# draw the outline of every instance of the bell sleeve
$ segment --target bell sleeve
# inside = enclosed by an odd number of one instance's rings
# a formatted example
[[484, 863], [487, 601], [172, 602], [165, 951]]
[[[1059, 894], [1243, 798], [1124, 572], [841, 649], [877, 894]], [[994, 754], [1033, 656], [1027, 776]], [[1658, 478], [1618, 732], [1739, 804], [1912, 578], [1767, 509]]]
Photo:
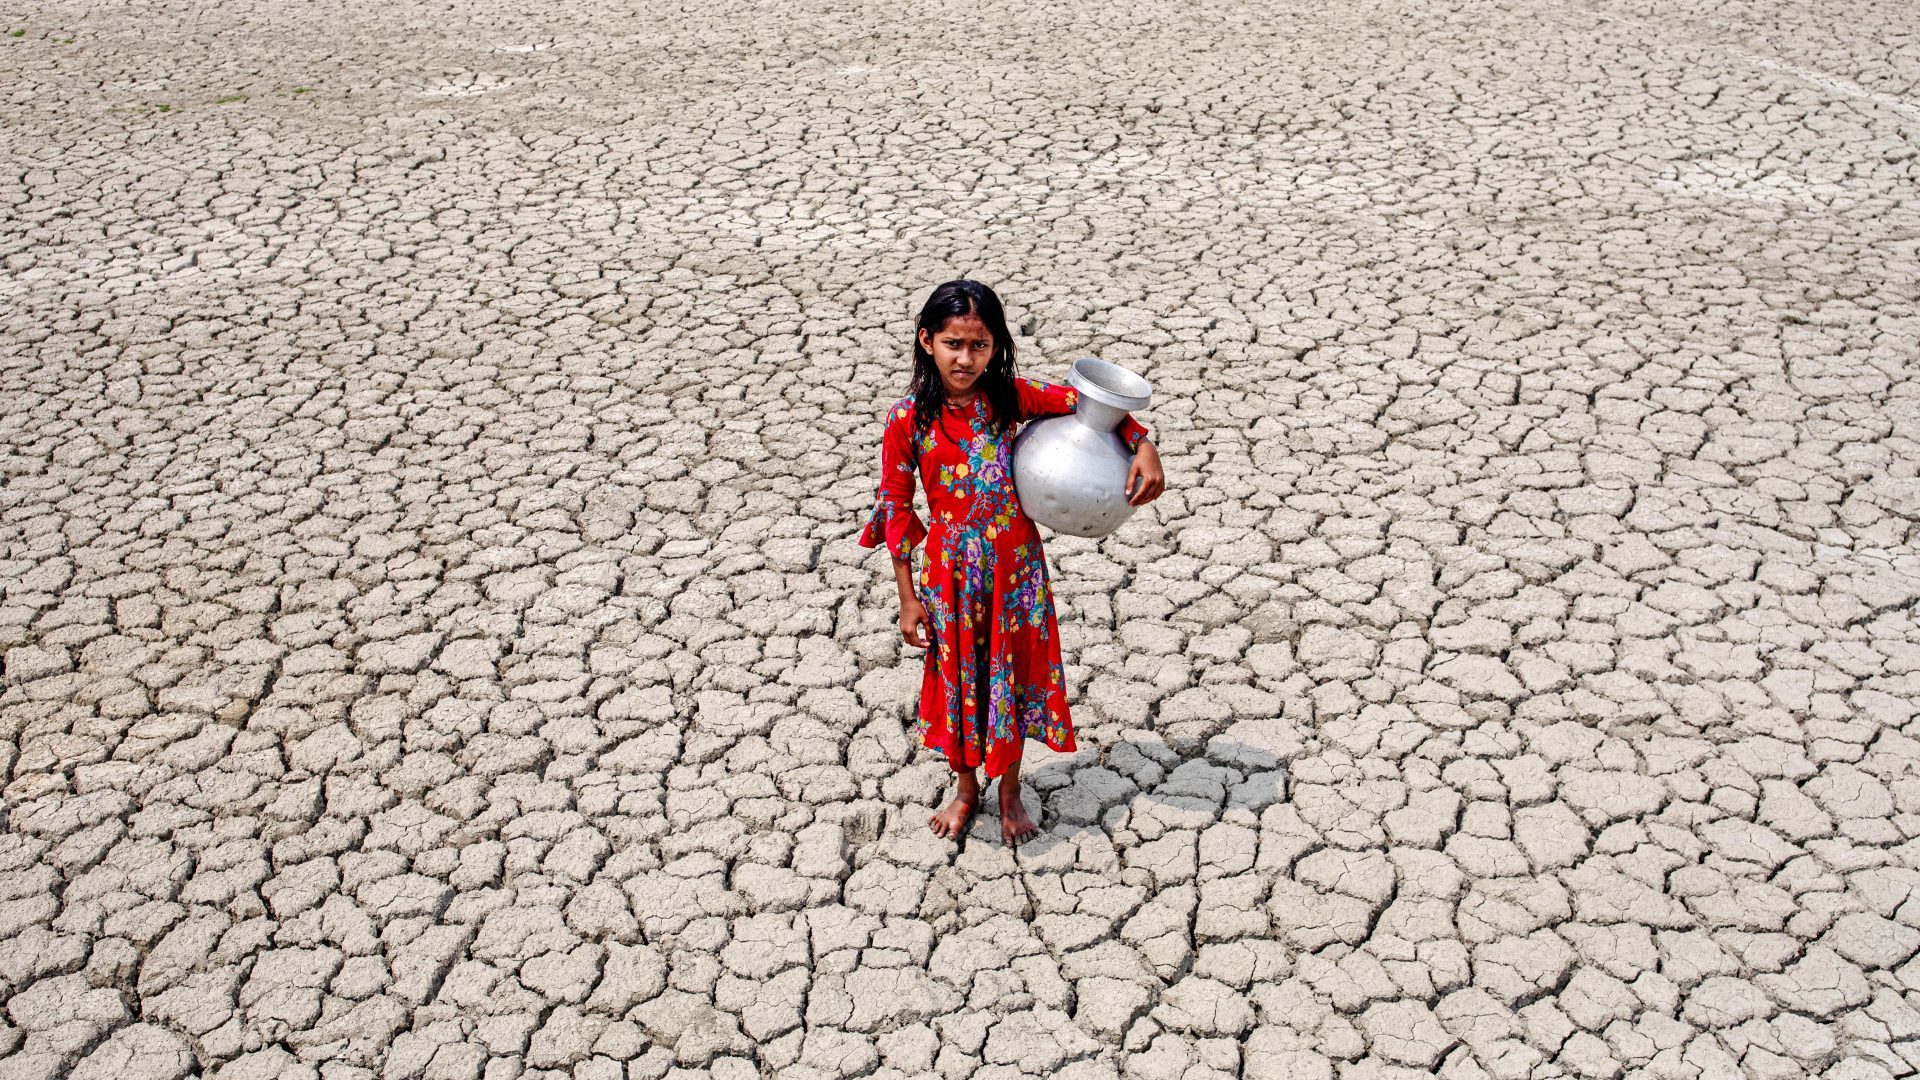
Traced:
[[870, 548], [885, 544], [892, 558], [899, 560], [909, 559], [912, 548], [926, 538], [927, 531], [913, 507], [915, 465], [912, 450], [912, 425], [913, 409], [910, 403], [901, 402], [889, 408], [881, 449], [881, 477], [875, 506], [858, 540], [859, 545]]
[[[1022, 421], [1040, 417], [1071, 414], [1077, 406], [1078, 392], [1071, 387], [1022, 376], [1015, 379], [1016, 389]], [[1148, 436], [1148, 429], [1130, 414], [1125, 414], [1116, 431], [1130, 453], [1137, 452], [1138, 446]]]

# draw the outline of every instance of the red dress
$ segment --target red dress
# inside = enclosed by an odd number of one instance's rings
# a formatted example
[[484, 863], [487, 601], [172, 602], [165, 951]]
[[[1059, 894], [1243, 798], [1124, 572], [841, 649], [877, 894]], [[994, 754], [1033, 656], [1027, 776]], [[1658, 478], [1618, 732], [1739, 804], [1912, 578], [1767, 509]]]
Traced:
[[[999, 776], [1020, 759], [1023, 738], [1038, 738], [1062, 753], [1075, 749], [1047, 567], [1039, 533], [1019, 505], [1011, 473], [1014, 425], [997, 438], [989, 422], [992, 407], [982, 393], [964, 407], [945, 406], [943, 416], [915, 441], [913, 399], [895, 401], [886, 411], [878, 501], [858, 541], [865, 548], [885, 544], [894, 558], [910, 558], [911, 547], [926, 540], [916, 591], [929, 615], [932, 642], [926, 654], [916, 729], [926, 746], [944, 755], [956, 770], [984, 765], [989, 777]], [[1019, 421], [1073, 412], [1078, 400], [1074, 388], [1016, 377]], [[913, 509], [913, 473], [918, 469], [934, 521], [930, 533]], [[1136, 449], [1148, 430], [1129, 415], [1118, 430], [1129, 450]]]

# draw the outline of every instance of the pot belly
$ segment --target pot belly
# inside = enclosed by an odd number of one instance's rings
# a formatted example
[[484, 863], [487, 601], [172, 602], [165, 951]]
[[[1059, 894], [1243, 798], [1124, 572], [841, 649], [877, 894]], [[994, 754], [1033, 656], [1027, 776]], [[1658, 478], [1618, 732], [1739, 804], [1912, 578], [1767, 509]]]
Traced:
[[1112, 532], [1136, 509], [1126, 501], [1125, 484], [1132, 458], [1117, 433], [1094, 431], [1070, 415], [1032, 421], [1013, 441], [1013, 474], [1017, 497], [1026, 516], [1058, 532], [1085, 537], [1100, 537]]

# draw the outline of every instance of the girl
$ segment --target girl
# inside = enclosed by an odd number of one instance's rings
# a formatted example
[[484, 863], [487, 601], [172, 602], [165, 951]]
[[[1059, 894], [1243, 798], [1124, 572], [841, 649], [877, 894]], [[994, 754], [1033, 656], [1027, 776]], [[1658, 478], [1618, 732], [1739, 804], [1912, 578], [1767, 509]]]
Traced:
[[[1010, 846], [1038, 832], [1019, 796], [1019, 766], [1024, 738], [1038, 738], [1061, 753], [1076, 749], [1063, 680], [1061, 656], [1045, 558], [1037, 528], [1020, 508], [1010, 472], [1013, 429], [1023, 420], [1075, 411], [1076, 390], [1015, 375], [1013, 341], [996, 293], [978, 281], [958, 280], [939, 285], [918, 315], [911, 391], [886, 412], [877, 504], [857, 543], [866, 547], [887, 544], [901, 601], [900, 631], [908, 644], [927, 649], [916, 727], [926, 746], [944, 755], [957, 775], [957, 795], [930, 823], [935, 834], [949, 838], [961, 836], [980, 796], [975, 769], [984, 765], [989, 781], [999, 775], [1002, 836]], [[1164, 474], [1144, 427], [1129, 416], [1118, 431], [1135, 455], [1126, 483], [1131, 504], [1149, 503], [1164, 491]], [[918, 470], [935, 523], [929, 533], [913, 509], [913, 475]], [[911, 578], [911, 548], [927, 540], [917, 594]]]

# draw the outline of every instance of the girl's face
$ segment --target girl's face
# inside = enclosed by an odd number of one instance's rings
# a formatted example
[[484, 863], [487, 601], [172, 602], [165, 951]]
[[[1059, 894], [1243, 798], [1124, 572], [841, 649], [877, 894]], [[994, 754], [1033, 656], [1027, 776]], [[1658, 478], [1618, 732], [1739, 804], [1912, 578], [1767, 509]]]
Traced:
[[922, 328], [919, 335], [921, 346], [932, 354], [949, 399], [966, 400], [974, 393], [994, 354], [994, 341], [987, 327], [977, 316], [969, 314], [949, 318], [944, 327], [932, 334]]

